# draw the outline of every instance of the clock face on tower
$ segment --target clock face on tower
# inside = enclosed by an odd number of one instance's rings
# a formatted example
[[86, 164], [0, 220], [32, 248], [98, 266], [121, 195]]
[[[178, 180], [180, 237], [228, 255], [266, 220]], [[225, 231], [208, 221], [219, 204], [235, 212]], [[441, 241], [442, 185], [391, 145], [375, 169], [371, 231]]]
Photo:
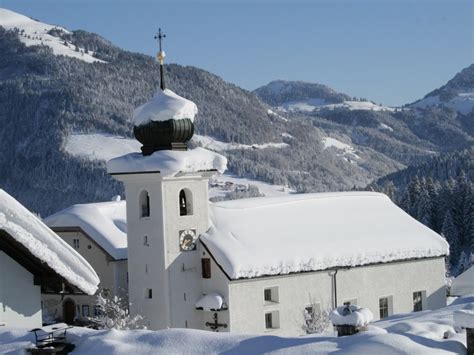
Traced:
[[196, 231], [192, 229], [189, 229], [185, 230], [180, 230], [179, 233], [179, 238], [180, 250], [183, 251], [191, 251], [196, 249]]

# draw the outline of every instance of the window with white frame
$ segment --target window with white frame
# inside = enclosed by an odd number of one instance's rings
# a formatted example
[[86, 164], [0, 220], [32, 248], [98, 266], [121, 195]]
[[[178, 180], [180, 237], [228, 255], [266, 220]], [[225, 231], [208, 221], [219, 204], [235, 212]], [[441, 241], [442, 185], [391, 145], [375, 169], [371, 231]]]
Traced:
[[266, 330], [277, 329], [280, 327], [279, 315], [279, 311], [273, 311], [271, 312], [266, 312], [265, 315], [265, 328]]
[[264, 300], [265, 304], [269, 304], [278, 303], [279, 301], [279, 291], [277, 286], [272, 287], [266, 288], [264, 290]]
[[389, 301], [388, 297], [383, 297], [379, 299], [379, 314], [380, 320], [389, 316]]
[[413, 312], [422, 311], [424, 306], [423, 302], [425, 291], [415, 291], [417, 292], [413, 292]]

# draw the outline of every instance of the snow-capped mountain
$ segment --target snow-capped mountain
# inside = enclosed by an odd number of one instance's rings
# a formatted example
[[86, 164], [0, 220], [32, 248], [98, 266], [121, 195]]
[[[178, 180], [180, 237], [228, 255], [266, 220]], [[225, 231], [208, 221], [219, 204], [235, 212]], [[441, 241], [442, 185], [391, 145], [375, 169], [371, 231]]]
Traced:
[[[9, 14], [8, 18], [42, 27], [49, 35], [71, 44], [71, 48], [84, 48], [96, 59], [107, 62], [87, 61], [74, 50], [67, 55], [58, 55], [54, 48], [44, 44], [24, 44], [24, 32], [9, 20], [6, 31], [0, 22], [0, 151], [0, 185], [29, 208], [44, 215], [76, 203], [109, 200], [111, 196], [124, 192], [121, 186], [109, 178], [104, 168], [104, 159], [127, 150], [140, 148], [132, 137], [132, 110], [150, 99], [158, 87], [159, 67], [152, 57], [124, 51], [98, 35], [79, 30], [70, 32], [45, 26], [19, 14]], [[171, 64], [166, 66], [167, 87], [198, 104], [199, 113], [196, 117], [196, 136], [193, 143], [224, 153], [229, 158], [229, 168], [234, 177], [262, 181], [298, 191], [332, 191], [367, 185], [373, 180], [431, 156], [437, 151], [458, 149], [472, 141], [471, 132], [461, 124], [455, 115], [412, 113], [408, 110], [394, 112], [388, 111], [336, 109], [311, 112], [279, 112], [256, 95], [225, 81], [213, 74], [194, 67]], [[342, 105], [353, 100], [326, 87], [301, 83], [295, 86], [296, 93], [280, 82], [267, 91], [267, 100], [272, 100], [271, 92], [276, 93], [275, 100], [307, 100], [317, 97], [325, 100], [326, 105]]]
[[470, 114], [474, 108], [474, 64], [472, 64], [457, 74], [443, 86], [429, 93], [422, 99], [417, 101], [410, 105], [410, 107], [419, 108], [424, 108], [436, 106], [441, 107], [447, 107], [455, 110], [463, 114]]
[[94, 57], [93, 52], [75, 45], [69, 41], [61, 38], [61, 35], [67, 35], [72, 33], [63, 27], [54, 26], [37, 21], [25, 16], [0, 7], [0, 25], [6, 29], [16, 31], [21, 42], [28, 46], [46, 46], [52, 49], [54, 55], [62, 55], [79, 59], [88, 63], [95, 62], [105, 62]]
[[359, 100], [342, 93], [337, 92], [327, 86], [322, 84], [299, 81], [291, 81], [277, 80], [259, 88], [254, 91], [263, 101], [274, 107], [280, 112], [301, 112], [305, 113], [323, 110], [345, 109], [350, 110], [393, 111], [395, 109], [365, 100]]

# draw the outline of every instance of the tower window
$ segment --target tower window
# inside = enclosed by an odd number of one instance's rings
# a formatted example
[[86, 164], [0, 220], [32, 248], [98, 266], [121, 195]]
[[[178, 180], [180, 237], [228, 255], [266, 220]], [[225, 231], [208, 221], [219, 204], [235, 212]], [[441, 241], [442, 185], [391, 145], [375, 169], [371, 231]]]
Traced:
[[210, 278], [211, 278], [211, 265], [210, 258], [202, 258], [202, 277], [207, 279]]
[[73, 239], [73, 242], [74, 248], [79, 249], [79, 239]]
[[143, 242], [144, 246], [149, 246], [148, 240], [148, 236], [144, 236], [143, 238]]
[[139, 199], [140, 213], [140, 217], [142, 218], [151, 216], [150, 215], [150, 200], [149, 195], [147, 191], [142, 191], [140, 194]]
[[148, 299], [152, 299], [153, 295], [152, 289], [147, 289], [146, 292], [146, 298]]
[[179, 204], [180, 216], [191, 215], [193, 214], [192, 207], [192, 196], [191, 191], [187, 189], [184, 189], [180, 191], [179, 196]]

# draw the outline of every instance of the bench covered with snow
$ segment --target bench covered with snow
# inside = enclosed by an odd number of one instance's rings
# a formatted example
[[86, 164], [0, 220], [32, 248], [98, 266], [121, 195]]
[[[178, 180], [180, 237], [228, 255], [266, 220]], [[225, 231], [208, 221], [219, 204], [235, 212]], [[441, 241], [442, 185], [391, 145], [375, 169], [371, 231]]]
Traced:
[[58, 345], [63, 345], [67, 344], [66, 335], [66, 330], [73, 327], [63, 323], [59, 323], [51, 325], [45, 326], [38, 328], [32, 329], [31, 332], [34, 332], [36, 345], [38, 348], [47, 347]]

